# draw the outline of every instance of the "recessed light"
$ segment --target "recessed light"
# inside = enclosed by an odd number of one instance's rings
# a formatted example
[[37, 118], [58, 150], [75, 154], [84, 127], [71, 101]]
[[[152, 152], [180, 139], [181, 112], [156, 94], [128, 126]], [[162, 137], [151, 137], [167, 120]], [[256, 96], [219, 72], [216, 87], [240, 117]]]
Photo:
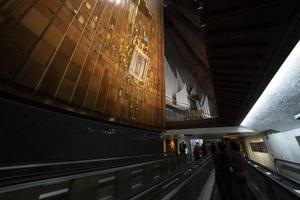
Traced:
[[295, 192], [299, 194], [300, 194], [300, 190], [296, 189], [294, 189]]
[[300, 120], [300, 113], [296, 115], [295, 114], [295, 118], [296, 120]]

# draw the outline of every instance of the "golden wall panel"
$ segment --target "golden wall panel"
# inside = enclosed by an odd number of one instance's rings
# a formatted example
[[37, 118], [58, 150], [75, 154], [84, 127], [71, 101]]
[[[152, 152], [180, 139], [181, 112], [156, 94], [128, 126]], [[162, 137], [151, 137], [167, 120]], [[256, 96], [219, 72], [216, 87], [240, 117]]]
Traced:
[[[0, 4], [0, 50], [2, 61], [0, 68], [1, 90], [36, 101], [45, 103], [74, 112], [106, 120], [112, 120], [132, 126], [162, 130], [164, 126], [164, 81], [162, 23], [162, 1], [137, 0], [9, 0]], [[150, 66], [145, 81], [141, 82], [128, 73], [132, 53], [135, 47], [141, 49], [150, 59]]]

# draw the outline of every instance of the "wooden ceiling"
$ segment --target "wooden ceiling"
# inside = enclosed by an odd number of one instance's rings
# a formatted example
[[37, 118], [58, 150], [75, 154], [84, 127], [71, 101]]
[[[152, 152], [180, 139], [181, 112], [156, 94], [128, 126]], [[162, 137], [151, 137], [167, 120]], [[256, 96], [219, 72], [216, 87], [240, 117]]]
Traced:
[[[200, 1], [187, 0], [176, 0], [169, 3], [165, 10], [166, 29], [175, 31], [189, 48], [189, 52], [198, 52], [194, 54], [205, 64], [204, 72], [199, 69], [201, 65], [190, 67], [195, 71], [201, 71], [199, 76], [200, 77], [206, 76], [212, 79], [212, 86], [217, 104], [219, 115], [223, 125], [238, 125], [251, 108], [292, 49], [300, 38], [300, 1], [294, 0], [207, 0]], [[185, 26], [180, 26], [180, 22], [185, 22]]]

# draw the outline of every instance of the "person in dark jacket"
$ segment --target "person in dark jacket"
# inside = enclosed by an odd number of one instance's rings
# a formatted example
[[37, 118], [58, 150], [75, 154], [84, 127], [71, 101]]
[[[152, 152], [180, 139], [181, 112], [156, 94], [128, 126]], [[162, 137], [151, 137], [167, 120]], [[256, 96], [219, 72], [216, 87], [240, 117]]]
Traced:
[[207, 147], [205, 143], [203, 143], [201, 148], [202, 152], [203, 157], [204, 156], [207, 156]]
[[214, 142], [212, 142], [210, 147], [211, 155], [213, 155], [217, 150], [216, 146]]
[[247, 162], [243, 155], [241, 154], [240, 149], [240, 145], [237, 143], [232, 141], [229, 143], [230, 147], [230, 151], [228, 151], [228, 156], [230, 164], [230, 171], [232, 172], [233, 176], [233, 191], [235, 194], [235, 198], [238, 199], [243, 200], [247, 200], [249, 199], [249, 195], [247, 183], [248, 176], [247, 167]]
[[195, 147], [194, 145], [193, 151], [194, 159], [195, 161], [200, 159], [201, 149], [201, 145], [200, 147], [199, 142], [196, 142]]
[[213, 154], [213, 158], [215, 167], [215, 177], [216, 183], [220, 196], [222, 200], [226, 200], [230, 199], [231, 186], [231, 182], [232, 176], [230, 171], [229, 170], [229, 159], [226, 152], [226, 145], [222, 142], [218, 142], [217, 145], [217, 151]]
[[186, 144], [182, 141], [181, 142], [179, 145], [179, 150], [181, 155], [184, 155], [185, 153], [186, 148]]

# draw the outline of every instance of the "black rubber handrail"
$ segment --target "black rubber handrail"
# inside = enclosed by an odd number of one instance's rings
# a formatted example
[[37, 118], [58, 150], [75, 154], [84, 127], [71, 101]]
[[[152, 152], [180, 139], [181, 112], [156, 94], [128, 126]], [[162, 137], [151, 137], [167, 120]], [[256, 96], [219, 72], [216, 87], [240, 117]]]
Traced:
[[56, 183], [60, 182], [64, 182], [85, 177], [106, 174], [122, 170], [130, 169], [138, 167], [141, 167], [146, 165], [158, 163], [167, 159], [176, 159], [182, 156], [167, 156], [159, 159], [156, 159], [151, 161], [149, 160], [141, 162], [117, 166], [101, 168], [90, 168], [89, 170], [85, 171], [78, 171], [80, 170], [73, 171], [69, 171], [69, 173], [61, 173], [63, 174], [56, 173], [52, 175], [55, 177], [47, 177], [44, 175], [40, 177], [36, 180], [31, 180], [27, 178], [23, 183], [17, 183], [8, 185], [0, 186], [0, 193], [3, 193], [23, 189], [40, 186], [40, 185]]
[[300, 169], [300, 164], [298, 163], [293, 162], [289, 161], [276, 158], [275, 157], [274, 162], [278, 161], [291, 164], [298, 165]]
[[282, 175], [277, 172], [262, 165], [256, 162], [249, 159], [247, 159], [250, 166], [255, 169], [259, 172], [265, 177], [278, 185], [285, 189], [292, 194], [300, 198], [300, 194], [295, 191], [295, 190], [299, 190], [300, 192], [300, 184]]
[[[299, 187], [300, 187], [300, 184], [294, 180], [293, 180], [288, 177], [277, 172], [272, 169], [269, 168], [265, 166], [250, 159], [246, 159], [249, 161], [259, 166], [259, 167], [264, 169], [264, 170], [269, 172], [273, 174], [274, 175], [275, 175], [281, 179], [286, 181], [287, 182], [291, 182], [289, 183], [294, 184]], [[267, 174], [263, 174], [266, 176], [267, 176]]]
[[37, 164], [12, 166], [0, 167], [0, 187], [2, 187], [10, 185], [23, 183], [40, 180], [50, 178], [75, 174], [102, 170], [119, 167], [137, 164], [162, 159], [178, 157], [173, 155], [153, 154], [154, 155], [135, 156], [123, 157], [107, 159], [101, 159], [78, 161], [64, 162]]
[[210, 159], [210, 157], [203, 157], [202, 159], [196, 162], [195, 162], [174, 174], [172, 174], [168, 177], [166, 177], [162, 180], [157, 183], [155, 183], [144, 189], [138, 193], [130, 196], [130, 200], [145, 199], [164, 199], [165, 197], [179, 188], [175, 193], [179, 192], [180, 188], [183, 188], [180, 186], [187, 184], [188, 181], [194, 176], [205, 166], [209, 163]]

